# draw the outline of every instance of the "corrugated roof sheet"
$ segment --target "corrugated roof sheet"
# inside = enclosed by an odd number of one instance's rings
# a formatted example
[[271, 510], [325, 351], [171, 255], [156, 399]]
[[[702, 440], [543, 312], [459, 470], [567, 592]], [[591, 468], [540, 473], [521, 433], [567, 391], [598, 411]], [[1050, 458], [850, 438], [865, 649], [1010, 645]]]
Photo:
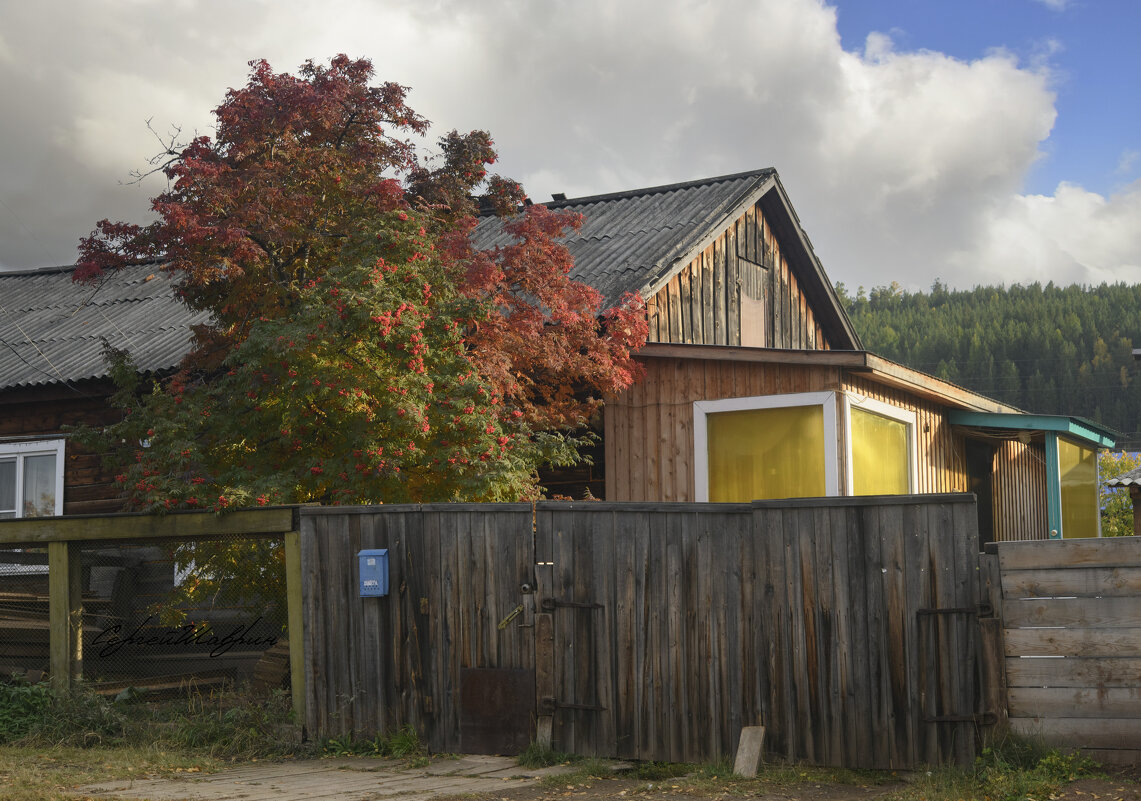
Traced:
[[[776, 173], [772, 168], [645, 189], [545, 203], [549, 208], [573, 210], [584, 215], [583, 227], [563, 239], [576, 263], [570, 277], [591, 285], [604, 295], [604, 307], [617, 303], [624, 293], [639, 291], [652, 284], [729, 213]], [[474, 244], [481, 249], [511, 244], [511, 239], [503, 230], [501, 218], [486, 216], [481, 218], [473, 234]]]
[[174, 367], [190, 349], [190, 326], [209, 321], [209, 314], [191, 311], [174, 297], [172, 279], [156, 265], [129, 266], [97, 287], [79, 284], [72, 280], [73, 268], [59, 268], [0, 274], [0, 389], [68, 382], [105, 377], [108, 371], [102, 355], [104, 341], [131, 353], [142, 371], [156, 371]]
[[1111, 487], [1136, 485], [1141, 487], [1141, 467], [1133, 469], [1122, 475], [1105, 481], [1106, 485]]

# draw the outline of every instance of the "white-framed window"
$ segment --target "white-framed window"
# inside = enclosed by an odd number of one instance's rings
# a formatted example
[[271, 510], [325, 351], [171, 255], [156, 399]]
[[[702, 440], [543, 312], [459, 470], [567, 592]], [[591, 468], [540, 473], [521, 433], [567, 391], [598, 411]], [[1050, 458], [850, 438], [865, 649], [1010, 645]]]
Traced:
[[846, 463], [846, 494], [852, 496], [909, 494], [915, 492], [918, 485], [917, 468], [916, 413], [871, 398], [846, 394], [843, 398], [844, 423], [847, 434]]
[[[848, 495], [912, 494], [918, 487], [916, 413], [859, 395], [827, 391], [700, 401], [694, 402], [694, 441], [695, 497], [697, 501], [742, 502], [751, 500]], [[841, 490], [840, 471], [842, 447], [845, 479]], [[842, 414], [843, 438], [838, 424]]]
[[695, 495], [697, 501], [739, 501], [801, 497], [835, 496], [839, 494], [837, 447], [837, 401], [835, 392], [810, 392], [694, 402]]
[[64, 439], [12, 442], [0, 442], [0, 519], [49, 516], [62, 514], [63, 500]]

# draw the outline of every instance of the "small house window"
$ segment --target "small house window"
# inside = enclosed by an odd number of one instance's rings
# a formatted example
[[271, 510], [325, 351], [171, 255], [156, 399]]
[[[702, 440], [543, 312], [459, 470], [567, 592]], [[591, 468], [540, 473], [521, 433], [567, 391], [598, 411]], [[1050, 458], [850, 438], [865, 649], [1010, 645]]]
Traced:
[[[846, 477], [843, 489], [847, 495], [896, 495], [917, 491], [916, 414], [873, 399], [852, 395], [830, 392], [815, 392], [694, 402], [695, 494], [697, 501], [730, 502], [840, 495], [838, 448], [842, 448]], [[840, 436], [837, 421], [838, 407], [843, 409], [845, 437]]]
[[731, 502], [800, 497], [813, 497], [838, 494], [836, 447], [836, 396], [832, 391], [694, 402], [695, 464], [695, 487], [697, 501]]
[[62, 514], [63, 490], [63, 462], [64, 440], [43, 440], [41, 441], [8, 443], [0, 442], [0, 519], [49, 516]]
[[849, 440], [847, 468], [847, 494], [855, 496], [908, 494], [915, 491], [916, 473], [915, 414], [873, 399], [845, 395], [844, 404]]

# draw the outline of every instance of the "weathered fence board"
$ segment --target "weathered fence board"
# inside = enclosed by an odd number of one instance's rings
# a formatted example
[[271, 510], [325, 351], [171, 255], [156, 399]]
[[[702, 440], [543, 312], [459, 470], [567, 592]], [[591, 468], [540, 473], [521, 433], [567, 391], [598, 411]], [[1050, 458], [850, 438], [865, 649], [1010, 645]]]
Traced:
[[1014, 687], [1009, 692], [1009, 710], [1012, 717], [1042, 717], [1141, 718], [1141, 686], [1112, 688], [1066, 687]]
[[1136, 566], [1137, 550], [1136, 541], [1128, 537], [1051, 541], [1048, 548], [1038, 547], [1039, 543], [1014, 545], [1004, 543], [999, 552], [1001, 569], [1005, 571], [1028, 570], [1039, 568], [1058, 568], [1061, 564], [1071, 568], [1090, 567]]
[[1141, 757], [1141, 599], [1141, 539], [1125, 538], [1071, 542], [999, 543], [998, 555], [1002, 570], [1005, 660], [1011, 730], [1065, 747], [1084, 749], [1104, 762], [1133, 763]]
[[1011, 581], [1009, 585], [1004, 577], [1004, 591], [1011, 593], [1012, 597], [1027, 598], [1069, 596], [1141, 596], [1141, 567], [1099, 567], [1093, 568], [1064, 566], [1061, 562], [1058, 567], [1051, 569], [1018, 570], [1007, 573], [1004, 567], [1004, 576], [1008, 575]]
[[1006, 633], [1006, 655], [1011, 656], [1056, 656], [1111, 657], [1131, 656], [1141, 654], [1141, 628], [1105, 628], [1089, 629], [1048, 627], [1044, 628], [1007, 628]]
[[1004, 605], [1004, 622], [1009, 627], [1058, 626], [1079, 626], [1091, 628], [1129, 626], [1141, 626], [1141, 605], [1136, 597], [1110, 597], [1078, 598], [1012, 599]]
[[1069, 657], [1062, 659], [1025, 659], [1015, 657], [1006, 660], [1007, 682], [1012, 687], [1027, 686], [1036, 687], [1044, 686], [1090, 688], [1130, 687], [1141, 687], [1141, 658], [1091, 658]]

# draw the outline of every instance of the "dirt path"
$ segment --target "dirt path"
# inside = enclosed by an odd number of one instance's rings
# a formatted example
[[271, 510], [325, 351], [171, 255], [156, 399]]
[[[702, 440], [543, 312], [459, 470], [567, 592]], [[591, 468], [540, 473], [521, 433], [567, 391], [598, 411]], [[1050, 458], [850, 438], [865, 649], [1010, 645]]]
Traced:
[[[321, 759], [252, 764], [207, 775], [197, 774], [157, 779], [121, 780], [78, 788], [74, 791], [86, 797], [159, 801], [381, 801], [398, 798], [402, 801], [430, 801], [437, 799], [472, 801], [749, 801], [868, 801], [907, 793], [907, 781], [863, 784], [801, 783], [748, 787], [689, 782], [685, 779], [646, 780], [621, 777], [584, 779], [567, 765], [535, 770], [520, 768], [511, 757], [465, 756], [456, 758], [435, 757], [428, 766], [413, 768], [401, 761], [355, 758]], [[1124, 771], [1120, 775], [1078, 780], [1051, 797], [1051, 801], [1141, 801], [1141, 788], [1136, 771]], [[539, 782], [542, 777], [565, 774], [559, 782]]]
[[490, 756], [465, 756], [456, 759], [436, 758], [427, 767], [411, 768], [401, 761], [355, 758], [324, 759], [250, 765], [206, 775], [187, 775], [170, 778], [117, 781], [77, 788], [76, 793], [122, 799], [149, 799], [153, 801], [359, 801], [397, 797], [404, 801], [425, 801], [443, 796], [487, 795], [491, 797], [537, 783], [541, 777], [569, 769], [563, 766], [534, 770], [520, 768], [513, 758]]

